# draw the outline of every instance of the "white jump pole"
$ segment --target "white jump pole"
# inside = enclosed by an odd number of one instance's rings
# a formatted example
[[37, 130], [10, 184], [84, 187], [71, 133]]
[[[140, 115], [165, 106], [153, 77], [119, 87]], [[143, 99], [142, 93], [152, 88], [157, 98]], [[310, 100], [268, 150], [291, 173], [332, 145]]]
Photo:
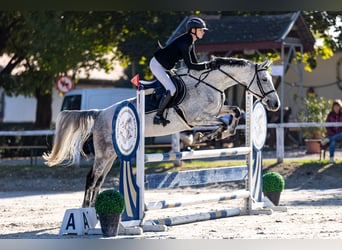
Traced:
[[228, 156], [245, 155], [249, 154], [251, 150], [250, 147], [237, 147], [239, 148], [234, 148], [214, 149], [208, 150], [188, 151], [172, 153], [161, 153], [149, 154], [145, 154], [144, 159], [145, 159], [145, 163], [155, 162], [170, 161], [178, 160], [197, 159], [209, 158], [220, 157]]
[[220, 194], [210, 194], [210, 196], [202, 197], [204, 198], [192, 197], [188, 197], [187, 200], [179, 201], [166, 201], [168, 200], [154, 202], [150, 202], [146, 204], [146, 210], [155, 210], [162, 209], [173, 208], [192, 205], [207, 203], [224, 201], [231, 200], [235, 199], [248, 198], [250, 194], [247, 190], [236, 190], [238, 191], [228, 193]]
[[245, 126], [246, 124], [245, 133], [246, 147], [250, 148], [250, 152], [246, 155], [246, 164], [248, 167], [248, 176], [246, 186], [249, 192], [250, 192], [250, 196], [246, 199], [245, 207], [246, 211], [250, 212], [252, 209], [252, 202], [251, 195], [253, 192], [252, 180], [253, 166], [253, 150], [252, 139], [251, 130], [252, 118], [253, 102], [253, 98], [252, 94], [248, 91], [246, 91], [245, 98], [245, 109], [246, 115]]
[[145, 149], [145, 94], [145, 90], [141, 88], [140, 87], [137, 91], [137, 108], [139, 119], [139, 127], [140, 133], [139, 144], [136, 155], [136, 182], [140, 189], [140, 194], [139, 192], [140, 197], [139, 212], [139, 219], [142, 221], [144, 214], [144, 200], [145, 186], [144, 182], [145, 176], [145, 164], [143, 160], [140, 159], [144, 159]]

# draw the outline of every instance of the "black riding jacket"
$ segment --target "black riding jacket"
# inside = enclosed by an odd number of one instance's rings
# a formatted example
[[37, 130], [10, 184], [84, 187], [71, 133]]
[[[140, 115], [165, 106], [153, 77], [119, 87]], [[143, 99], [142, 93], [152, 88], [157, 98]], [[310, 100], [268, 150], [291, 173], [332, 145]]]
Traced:
[[183, 59], [188, 68], [196, 70], [202, 70], [206, 69], [205, 63], [198, 63], [197, 58], [194, 51], [194, 45], [192, 39], [191, 33], [184, 33], [178, 37], [168, 45], [164, 48], [160, 48], [154, 55], [154, 56], [161, 65], [168, 70], [172, 69], [179, 60]]

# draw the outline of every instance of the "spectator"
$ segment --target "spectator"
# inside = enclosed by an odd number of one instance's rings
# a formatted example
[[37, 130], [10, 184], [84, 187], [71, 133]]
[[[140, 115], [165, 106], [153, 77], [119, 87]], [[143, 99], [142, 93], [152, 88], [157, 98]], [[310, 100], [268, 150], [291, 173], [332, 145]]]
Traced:
[[[325, 138], [321, 141], [322, 145], [327, 145], [325, 144], [330, 143], [329, 148], [330, 159], [330, 163], [335, 163], [334, 159], [334, 155], [336, 144], [336, 142], [342, 139], [342, 126], [337, 126], [339, 127], [327, 127], [327, 138]], [[342, 122], [342, 104], [341, 100], [336, 99], [333, 103], [332, 108], [327, 117], [326, 122]]]

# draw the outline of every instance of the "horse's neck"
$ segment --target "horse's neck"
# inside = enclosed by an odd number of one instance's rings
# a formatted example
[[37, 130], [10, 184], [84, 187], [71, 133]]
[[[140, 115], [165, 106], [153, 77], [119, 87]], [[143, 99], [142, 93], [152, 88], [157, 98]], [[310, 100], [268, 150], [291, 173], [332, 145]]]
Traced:
[[[208, 75], [207, 70], [200, 71], [190, 70], [188, 74], [188, 70], [183, 68], [178, 70], [177, 73], [185, 75], [187, 84], [196, 84], [200, 81], [203, 81], [209, 84], [211, 84], [217, 89], [223, 91], [232, 86], [238, 84], [238, 82], [246, 86], [250, 80], [252, 71], [250, 65], [242, 66], [236, 66], [222, 65], [221, 68], [222, 71], [218, 70], [211, 71]], [[232, 76], [235, 80], [231, 79]]]

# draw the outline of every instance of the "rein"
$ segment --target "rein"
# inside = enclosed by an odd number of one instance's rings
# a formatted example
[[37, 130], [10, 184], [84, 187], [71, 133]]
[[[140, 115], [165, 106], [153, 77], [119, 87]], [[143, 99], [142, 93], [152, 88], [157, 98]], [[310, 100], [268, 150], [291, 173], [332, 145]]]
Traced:
[[211, 88], [212, 88], [217, 91], [223, 94], [224, 92], [204, 80], [208, 77], [208, 76], [211, 71], [211, 70], [208, 71], [206, 71], [201, 74], [199, 78], [194, 77], [193, 75], [189, 74], [189, 72], [188, 70], [188, 74], [181, 74], [178, 76], [188, 76], [198, 81], [195, 85], [196, 88], [200, 83], [202, 83]]
[[[176, 74], [179, 76], [188, 76], [198, 81], [195, 85], [196, 89], [200, 83], [202, 83], [220, 93], [221, 97], [221, 106], [223, 105], [225, 98], [225, 96], [224, 91], [222, 91], [204, 80], [209, 76], [209, 73], [213, 70], [209, 70], [202, 73], [199, 78], [194, 77], [193, 75], [189, 74], [190, 69], [187, 74]], [[190, 127], [194, 127], [193, 126], [189, 124], [185, 117], [183, 113], [178, 107], [178, 106], [173, 107], [180, 116]]]
[[[244, 86], [245, 87], [247, 91], [249, 91], [253, 94], [258, 97], [262, 100], [268, 96], [270, 94], [276, 91], [273, 89], [267, 92], [265, 92], [262, 86], [262, 84], [259, 77], [258, 72], [262, 71], [267, 70], [266, 68], [260, 69], [257, 68], [258, 64], [255, 64], [255, 72], [253, 77], [247, 87], [234, 77], [228, 73], [223, 70], [219, 67], [218, 70], [227, 76], [240, 85]], [[209, 87], [214, 89], [222, 94], [224, 94], [224, 92], [209, 83], [205, 81], [209, 74], [212, 70], [210, 70], [202, 73], [199, 78], [195, 77], [192, 75], [188, 73], [189, 74], [182, 74], [178, 76], [184, 76], [186, 75], [198, 81], [195, 85], [196, 88], [200, 83], [202, 83]], [[257, 85], [261, 93], [261, 95], [251, 90], [251, 86], [255, 79], [256, 78]]]

